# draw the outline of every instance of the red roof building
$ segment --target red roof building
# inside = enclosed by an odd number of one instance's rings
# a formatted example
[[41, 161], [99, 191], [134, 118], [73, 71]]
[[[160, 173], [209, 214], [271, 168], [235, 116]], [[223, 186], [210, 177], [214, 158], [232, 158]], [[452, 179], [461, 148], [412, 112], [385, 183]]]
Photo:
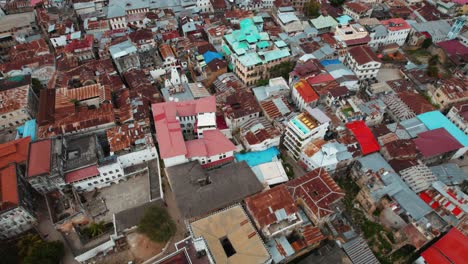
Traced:
[[298, 209], [291, 195], [288, 191], [285, 185], [280, 185], [258, 194], [245, 198], [246, 208], [259, 229], [266, 235], [272, 235], [272, 233], [267, 231], [270, 226], [281, 222], [286, 219], [287, 216], [291, 216], [297, 213]]
[[434, 244], [423, 252], [421, 255], [424, 259], [425, 263], [432, 264], [443, 264], [466, 263], [466, 252], [468, 252], [468, 238], [464, 235], [456, 228], [452, 228], [450, 231]]
[[93, 177], [100, 175], [97, 165], [93, 165], [88, 167], [87, 167], [70, 172], [66, 174], [65, 175], [65, 182], [68, 184], [75, 182]]
[[311, 86], [305, 79], [301, 79], [300, 81], [296, 82], [293, 86], [293, 93], [292, 97], [295, 102], [299, 107], [301, 109], [306, 108], [304, 107], [311, 104], [315, 104], [319, 100], [319, 96]]
[[375, 61], [376, 62], [380, 62], [380, 60], [377, 56], [371, 49], [370, 47], [366, 46], [355, 46], [357, 47], [353, 47], [348, 50], [349, 55], [353, 57], [356, 62], [360, 65]]
[[28, 164], [27, 177], [32, 177], [44, 174], [50, 173], [51, 159], [51, 150], [52, 140], [50, 139], [42, 140], [31, 143], [29, 150]]
[[375, 152], [379, 151], [380, 147], [371, 130], [367, 126], [364, 121], [355, 121], [353, 122], [347, 123], [346, 126], [349, 130], [351, 130], [354, 136], [357, 140], [361, 148], [362, 155], [366, 155]]
[[29, 144], [31, 140], [30, 136], [25, 138], [23, 138], [5, 143], [0, 145], [0, 168], [7, 166], [12, 163], [16, 163], [21, 164], [25, 163], [28, 157]]
[[19, 202], [19, 196], [17, 188], [17, 180], [16, 167], [13, 163], [6, 166], [7, 167], [0, 168], [0, 211], [2, 211], [18, 206]]
[[296, 202], [303, 207], [308, 216], [317, 224], [325, 221], [334, 213], [333, 204], [345, 196], [341, 189], [325, 170], [316, 169], [298, 178], [293, 179], [285, 184], [288, 190]]
[[[419, 133], [417, 138], [413, 140], [415, 142], [416, 146], [424, 158], [428, 158], [437, 156], [445, 154], [450, 152], [455, 151], [463, 147], [444, 127], [436, 129], [420, 133]], [[440, 143], [443, 142], [443, 144]]]

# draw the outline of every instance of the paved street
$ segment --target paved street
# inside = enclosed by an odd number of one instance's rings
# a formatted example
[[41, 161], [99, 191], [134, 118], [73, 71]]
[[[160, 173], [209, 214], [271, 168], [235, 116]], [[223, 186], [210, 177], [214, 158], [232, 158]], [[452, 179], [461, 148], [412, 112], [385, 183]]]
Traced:
[[65, 248], [65, 255], [63, 260], [63, 264], [77, 264], [78, 262], [74, 260], [74, 257], [71, 250], [63, 237], [60, 232], [56, 230], [47, 212], [47, 208], [45, 203], [45, 199], [40, 200], [42, 201], [38, 201], [38, 209], [37, 211], [39, 224], [37, 229], [41, 236], [45, 238], [46, 241], [54, 241], [59, 240], [64, 244]]

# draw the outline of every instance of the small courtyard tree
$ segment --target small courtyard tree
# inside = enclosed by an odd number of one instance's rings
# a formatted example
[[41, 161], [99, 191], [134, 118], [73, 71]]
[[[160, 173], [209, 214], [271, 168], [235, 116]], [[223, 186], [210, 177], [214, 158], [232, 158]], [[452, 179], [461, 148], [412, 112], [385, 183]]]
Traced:
[[146, 210], [145, 213], [138, 226], [138, 231], [148, 236], [152, 240], [156, 242], [166, 242], [175, 234], [176, 230], [176, 226], [174, 222], [171, 217], [165, 209], [158, 206], [152, 206]]

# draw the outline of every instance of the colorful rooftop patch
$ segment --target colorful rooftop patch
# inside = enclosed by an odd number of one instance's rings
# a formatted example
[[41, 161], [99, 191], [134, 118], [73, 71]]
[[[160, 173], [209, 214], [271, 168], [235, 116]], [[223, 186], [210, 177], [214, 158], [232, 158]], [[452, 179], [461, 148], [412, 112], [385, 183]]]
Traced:
[[280, 153], [276, 147], [272, 147], [263, 151], [251, 152], [250, 152], [243, 154], [235, 154], [235, 157], [237, 161], [246, 161], [249, 166], [252, 167], [265, 163], [270, 162], [272, 161], [274, 157], [278, 156]]
[[367, 126], [364, 121], [355, 121], [346, 124], [346, 127], [351, 130], [353, 134], [356, 138], [361, 148], [362, 154], [365, 155], [375, 152], [379, 151], [380, 147], [378, 143], [373, 135], [371, 130]]

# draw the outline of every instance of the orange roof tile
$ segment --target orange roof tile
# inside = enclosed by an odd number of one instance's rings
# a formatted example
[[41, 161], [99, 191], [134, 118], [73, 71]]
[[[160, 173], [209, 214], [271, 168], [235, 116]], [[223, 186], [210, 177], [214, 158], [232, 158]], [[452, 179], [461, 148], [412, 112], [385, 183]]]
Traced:
[[0, 169], [0, 211], [1, 211], [17, 206], [19, 202], [19, 197], [18, 193], [17, 180], [16, 168], [14, 164], [11, 164], [6, 167]]
[[294, 83], [294, 88], [295, 88], [306, 103], [309, 103], [315, 101], [319, 99], [319, 96], [309, 84], [306, 80], [302, 79], [295, 84]]
[[30, 136], [25, 138], [23, 138], [5, 143], [0, 145], [0, 169], [12, 163], [22, 163], [26, 161], [28, 156], [29, 144], [31, 140]]

